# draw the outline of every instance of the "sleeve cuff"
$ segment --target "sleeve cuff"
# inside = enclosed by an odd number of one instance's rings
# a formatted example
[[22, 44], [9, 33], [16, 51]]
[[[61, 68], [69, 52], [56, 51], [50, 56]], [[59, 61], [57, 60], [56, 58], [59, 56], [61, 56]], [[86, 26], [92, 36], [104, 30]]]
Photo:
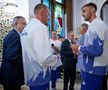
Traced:
[[79, 46], [78, 49], [79, 52], [81, 47], [81, 46]]
[[80, 45], [78, 48], [78, 52], [81, 53], [80, 49], [81, 47]]

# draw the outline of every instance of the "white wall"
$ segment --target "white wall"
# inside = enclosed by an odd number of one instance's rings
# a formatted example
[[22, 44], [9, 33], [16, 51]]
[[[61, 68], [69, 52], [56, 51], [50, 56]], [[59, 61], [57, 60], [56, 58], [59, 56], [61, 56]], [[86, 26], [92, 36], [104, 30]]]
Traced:
[[92, 0], [92, 2], [94, 2], [97, 6], [98, 10], [97, 11], [97, 17], [100, 17], [100, 13], [102, 6], [105, 2], [106, 1], [108, 0]]
[[73, 29], [75, 33], [76, 34], [77, 34], [79, 27], [83, 21], [83, 19], [81, 13], [81, 8], [85, 2], [87, 0], [73, 0]]
[[15, 3], [16, 5], [16, 0], [0, 0], [0, 2], [4, 2], [11, 3]]
[[27, 22], [30, 18], [34, 17], [34, 11], [33, 13], [34, 8], [37, 4], [41, 2], [41, 0], [17, 0], [18, 8], [18, 15], [24, 16], [27, 20]]
[[18, 13], [17, 14], [26, 18], [27, 22], [29, 19], [29, 7], [28, 0], [15, 0], [17, 1], [18, 9]]
[[0, 0], [0, 3], [4, 1], [5, 0]]
[[[4, 2], [4, 1], [8, 3], [13, 3], [18, 5], [17, 12], [17, 14], [15, 15], [24, 16], [25, 17], [27, 21], [28, 21], [30, 17], [33, 17], [33, 9], [35, 5], [41, 1], [42, 0], [0, 0], [0, 2]], [[11, 9], [10, 11], [11, 13], [13, 9]]]
[[41, 3], [41, 0], [29, 0], [29, 14], [30, 18], [34, 17], [34, 12], [33, 11], [35, 6], [39, 3]]
[[108, 4], [104, 6], [103, 9], [103, 19], [107, 25], [108, 27]]
[[65, 38], [67, 38], [67, 14], [64, 15], [65, 21], [65, 26], [64, 24], [65, 30]]
[[[0, 2], [13, 3], [17, 5], [18, 5], [17, 11], [17, 15], [23, 16], [27, 18], [28, 16], [29, 18], [29, 10], [28, 12], [29, 9], [28, 4], [28, 0], [0, 0]], [[10, 8], [12, 7], [8, 8], [7, 7], [8, 11], [6, 12], [13, 12], [14, 10], [14, 8]]]

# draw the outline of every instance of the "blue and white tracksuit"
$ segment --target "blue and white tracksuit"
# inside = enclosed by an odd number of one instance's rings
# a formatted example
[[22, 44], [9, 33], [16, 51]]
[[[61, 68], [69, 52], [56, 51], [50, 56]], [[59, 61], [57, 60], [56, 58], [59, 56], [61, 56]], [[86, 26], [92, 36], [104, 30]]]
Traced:
[[[81, 69], [83, 65], [83, 54], [81, 53], [79, 53], [78, 57], [77, 70], [81, 72]], [[78, 45], [84, 45], [85, 34], [84, 34], [80, 36], [78, 41]]]
[[[83, 74], [82, 74], [84, 78], [82, 78], [82, 85], [82, 89], [80, 90], [102, 90], [100, 89], [96, 89], [97, 85], [96, 87], [95, 84], [101, 85], [97, 83], [99, 82], [98, 81], [101, 82], [106, 74], [106, 65], [108, 65], [108, 59], [107, 61], [108, 52], [107, 54], [108, 45], [107, 40], [108, 42], [108, 30], [104, 22], [100, 19], [97, 18], [93, 20], [90, 24], [88, 28], [88, 30], [85, 35], [84, 45], [79, 48], [81, 53], [83, 54], [83, 64], [82, 68]], [[86, 83], [87, 78], [90, 78], [93, 74], [92, 82], [90, 83], [90, 79], [88, 79], [89, 82]], [[94, 88], [92, 85], [92, 88], [89, 87], [91, 83], [91, 85], [94, 84]], [[99, 75], [99, 79], [95, 79], [98, 77]], [[100, 77], [102, 77], [100, 81], [99, 81]], [[89, 85], [86, 86], [86, 84], [90, 84]], [[83, 87], [84, 86], [85, 84], [85, 87]], [[99, 88], [102, 86], [98, 87]]]

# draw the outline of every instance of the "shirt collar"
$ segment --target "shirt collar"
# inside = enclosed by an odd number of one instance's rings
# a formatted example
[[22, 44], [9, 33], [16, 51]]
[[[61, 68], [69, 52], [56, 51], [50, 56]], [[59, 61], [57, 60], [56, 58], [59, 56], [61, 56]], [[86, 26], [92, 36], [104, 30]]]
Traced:
[[14, 29], [19, 35], [21, 34], [18, 30]]

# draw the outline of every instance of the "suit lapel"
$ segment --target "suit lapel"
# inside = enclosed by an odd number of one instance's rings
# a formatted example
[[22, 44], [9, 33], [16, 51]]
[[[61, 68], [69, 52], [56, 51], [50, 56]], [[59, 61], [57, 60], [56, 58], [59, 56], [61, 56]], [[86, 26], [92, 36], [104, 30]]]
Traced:
[[18, 32], [14, 29], [13, 28], [12, 32], [18, 35], [19, 36], [20, 36]]

